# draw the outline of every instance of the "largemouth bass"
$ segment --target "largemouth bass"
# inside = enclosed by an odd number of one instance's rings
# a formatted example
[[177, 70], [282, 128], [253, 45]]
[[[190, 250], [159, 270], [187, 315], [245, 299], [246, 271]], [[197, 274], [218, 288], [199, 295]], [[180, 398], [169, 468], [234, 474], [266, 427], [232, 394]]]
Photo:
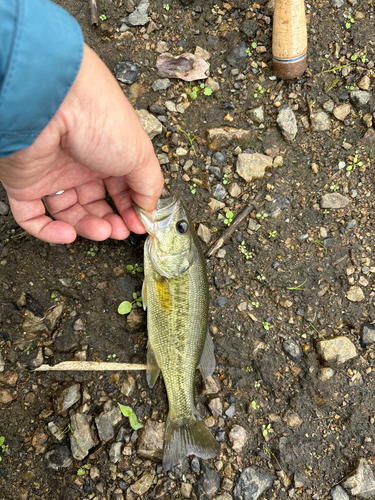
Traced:
[[144, 246], [144, 281], [142, 291], [143, 304], [147, 311], [148, 337], [147, 368], [147, 379], [149, 386], [153, 387], [161, 370], [168, 395], [169, 411], [166, 427], [163, 461], [163, 469], [169, 470], [185, 457], [192, 454], [204, 459], [215, 457], [219, 454], [219, 446], [203, 421], [195, 405], [195, 374], [197, 366], [205, 379], [214, 372], [215, 362], [212, 340], [207, 330], [208, 302], [208, 285], [204, 257], [190, 217], [177, 196], [159, 200], [156, 209], [152, 212], [146, 212], [139, 207], [134, 206], [149, 235]]

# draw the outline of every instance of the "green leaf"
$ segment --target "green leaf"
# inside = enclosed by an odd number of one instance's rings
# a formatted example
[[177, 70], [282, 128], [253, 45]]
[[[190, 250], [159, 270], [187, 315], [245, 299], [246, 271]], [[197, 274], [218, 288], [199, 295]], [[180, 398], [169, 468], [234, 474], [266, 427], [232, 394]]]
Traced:
[[129, 417], [129, 422], [131, 426], [134, 430], [137, 430], [143, 427], [143, 425], [142, 424], [138, 422], [137, 418], [134, 412], [132, 412], [132, 413]]
[[251, 45], [253, 49], [254, 47], [254, 50], [257, 46], [257, 43], [255, 42], [254, 41]]
[[144, 270], [144, 268], [140, 266], [141, 267], [137, 267], [136, 270], [138, 272], [143, 272]]
[[130, 417], [130, 416], [133, 412], [131, 408], [127, 406], [123, 405], [119, 403], [118, 402], [121, 411], [124, 416], [126, 417]]
[[213, 92], [211, 88], [207, 87], [204, 90], [204, 95], [208, 96], [212, 95]]
[[133, 299], [136, 300], [137, 300], [138, 296], [137, 298], [137, 294], [135, 291], [133, 294]]
[[205, 88], [205, 84], [203, 82], [201, 85], [200, 83], [200, 88], [203, 89]]
[[131, 265], [127, 265], [126, 268], [127, 270], [132, 271], [134, 268], [135, 267]]
[[118, 313], [124, 315], [124, 314], [128, 314], [131, 310], [132, 309], [132, 305], [130, 302], [126, 301], [125, 301], [121, 303], [118, 308]]
[[229, 219], [233, 219], [234, 215], [233, 212], [229, 211], [227, 212], [226, 213], [226, 218]]
[[0, 446], [2, 446], [5, 440], [5, 437], [4, 436], [0, 436]]

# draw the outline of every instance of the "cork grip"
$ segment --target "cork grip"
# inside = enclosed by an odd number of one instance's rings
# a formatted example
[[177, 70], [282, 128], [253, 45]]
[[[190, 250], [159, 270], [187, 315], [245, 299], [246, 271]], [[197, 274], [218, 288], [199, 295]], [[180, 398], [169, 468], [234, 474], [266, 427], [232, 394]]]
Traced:
[[304, 4], [304, 0], [275, 0], [275, 5], [273, 26], [272, 49], [274, 74], [281, 79], [290, 79], [299, 77], [306, 69], [307, 49], [307, 35]]

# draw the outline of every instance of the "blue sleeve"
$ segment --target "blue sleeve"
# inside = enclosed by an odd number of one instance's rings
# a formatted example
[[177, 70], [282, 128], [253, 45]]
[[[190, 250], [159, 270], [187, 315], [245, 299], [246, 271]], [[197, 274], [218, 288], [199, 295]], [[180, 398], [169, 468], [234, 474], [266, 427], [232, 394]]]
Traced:
[[83, 37], [78, 22], [64, 10], [49, 0], [0, 0], [0, 157], [8, 156], [17, 151], [29, 147], [53, 117], [74, 82], [81, 64], [83, 53]]

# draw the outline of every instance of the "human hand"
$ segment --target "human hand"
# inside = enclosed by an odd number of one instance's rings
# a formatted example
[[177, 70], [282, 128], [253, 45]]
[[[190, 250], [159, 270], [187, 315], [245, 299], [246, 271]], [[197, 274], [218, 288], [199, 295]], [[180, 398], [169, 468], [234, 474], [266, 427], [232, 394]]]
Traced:
[[[50, 243], [68, 243], [74, 241], [77, 234], [92, 240], [99, 241], [109, 238], [124, 239], [130, 232], [141, 233], [145, 231], [132, 206], [132, 201], [149, 211], [153, 210], [163, 188], [163, 177], [150, 140], [144, 130], [135, 112], [116, 81], [104, 64], [89, 47], [85, 46], [82, 64], [75, 81], [56, 114], [30, 147], [0, 159], [0, 179], [6, 190], [14, 218], [19, 225], [33, 236]], [[115, 214], [105, 199], [106, 189], [114, 202], [120, 215]], [[45, 216], [45, 205], [55, 220]]]

